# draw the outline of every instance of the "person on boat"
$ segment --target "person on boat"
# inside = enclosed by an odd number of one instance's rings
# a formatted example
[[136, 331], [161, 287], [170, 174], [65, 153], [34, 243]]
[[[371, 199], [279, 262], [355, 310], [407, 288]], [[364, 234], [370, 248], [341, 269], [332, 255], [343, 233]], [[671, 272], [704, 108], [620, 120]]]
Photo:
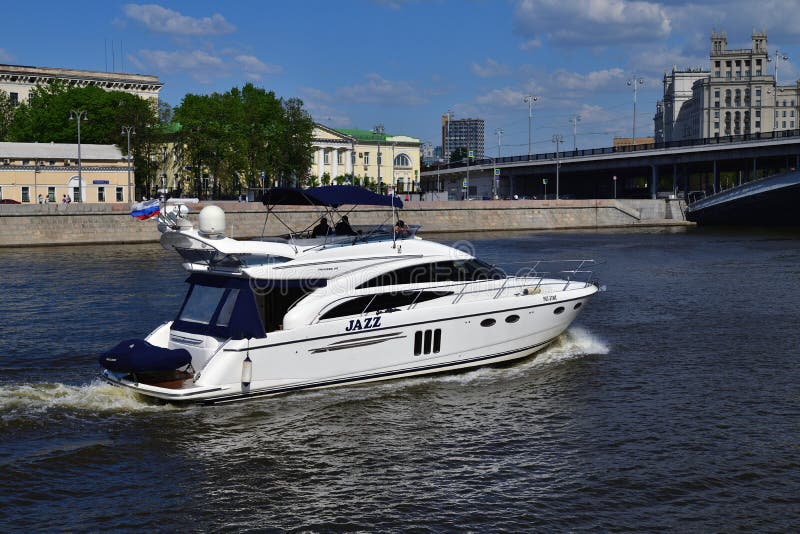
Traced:
[[319, 224], [313, 229], [312, 233], [312, 237], [327, 236], [331, 231], [331, 227], [329, 226], [326, 218], [322, 217]]
[[336, 224], [334, 229], [336, 234], [340, 236], [345, 235], [358, 235], [352, 228], [349, 222], [349, 219], [347, 215], [344, 215], [338, 223]]
[[398, 219], [394, 228], [395, 235], [398, 237], [407, 237], [410, 233], [410, 229], [405, 224], [403, 220]]

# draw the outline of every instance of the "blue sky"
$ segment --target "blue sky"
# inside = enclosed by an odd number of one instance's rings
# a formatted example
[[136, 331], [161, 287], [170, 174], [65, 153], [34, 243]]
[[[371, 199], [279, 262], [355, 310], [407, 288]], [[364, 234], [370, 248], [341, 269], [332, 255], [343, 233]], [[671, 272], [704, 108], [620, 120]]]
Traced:
[[157, 75], [164, 84], [162, 99], [176, 106], [187, 93], [201, 94], [230, 89], [250, 81], [283, 97], [300, 97], [316, 121], [332, 126], [370, 129], [382, 122], [387, 132], [409, 135], [440, 144], [440, 115], [453, 109], [455, 118], [479, 117], [486, 121], [486, 155], [497, 155], [496, 129], [502, 129], [502, 155], [527, 154], [528, 108], [522, 98], [529, 93], [539, 97], [533, 110], [534, 152], [553, 151], [552, 135], [560, 132], [568, 149], [574, 144], [570, 118], [578, 114], [577, 148], [610, 146], [614, 136], [631, 136], [634, 94], [625, 82], [635, 75], [646, 81], [637, 95], [637, 135], [652, 135], [655, 104], [662, 94], [662, 76], [671, 66], [708, 68], [711, 29], [727, 32], [728, 48], [749, 48], [752, 28], [766, 29], [770, 54], [779, 48], [790, 60], [779, 64], [781, 84], [800, 78], [800, 0], [627, 1], [623, 0], [377, 0], [242, 1], [214, 2], [201, 0], [149, 3], [70, 1], [22, 2], [4, 11], [4, 30], [0, 45], [1, 63], [97, 70], [116, 70]]

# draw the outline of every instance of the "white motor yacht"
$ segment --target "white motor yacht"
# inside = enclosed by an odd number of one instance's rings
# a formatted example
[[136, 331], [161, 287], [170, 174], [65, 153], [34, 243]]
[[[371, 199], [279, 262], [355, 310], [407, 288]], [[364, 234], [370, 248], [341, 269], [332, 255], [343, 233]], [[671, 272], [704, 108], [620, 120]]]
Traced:
[[[125, 340], [99, 357], [105, 380], [169, 402], [220, 403], [303, 390], [451, 371], [527, 357], [550, 344], [569, 326], [599, 287], [592, 281], [591, 260], [576, 260], [554, 274], [540, 261], [511, 276], [465, 252], [415, 236], [418, 226], [383, 225], [368, 231], [310, 237], [308, 229], [278, 237], [244, 241], [226, 237], [224, 214], [216, 205], [201, 210], [197, 229], [186, 219], [187, 207], [169, 203], [158, 217], [162, 247], [179, 253], [188, 274], [188, 291], [174, 319], [157, 327], [144, 339]], [[269, 206], [304, 203], [322, 207], [335, 218], [340, 205], [379, 205], [395, 210], [403, 205], [399, 198], [379, 195], [351, 186], [328, 186], [309, 189], [276, 188], [265, 191], [265, 203]]]

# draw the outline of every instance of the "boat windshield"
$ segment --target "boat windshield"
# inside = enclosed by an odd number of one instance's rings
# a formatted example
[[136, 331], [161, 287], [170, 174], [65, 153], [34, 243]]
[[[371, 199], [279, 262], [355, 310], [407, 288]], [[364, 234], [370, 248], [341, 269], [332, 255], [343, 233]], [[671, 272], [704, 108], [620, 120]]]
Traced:
[[264, 331], [249, 280], [194, 274], [187, 279], [190, 285], [186, 298], [172, 326], [173, 330], [217, 337], [240, 339], [247, 337], [263, 337]]

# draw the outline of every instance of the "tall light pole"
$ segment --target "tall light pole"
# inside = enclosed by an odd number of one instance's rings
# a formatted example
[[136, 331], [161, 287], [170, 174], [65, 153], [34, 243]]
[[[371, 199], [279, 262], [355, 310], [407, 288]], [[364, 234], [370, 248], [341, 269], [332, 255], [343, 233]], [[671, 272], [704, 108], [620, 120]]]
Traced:
[[[80, 133], [81, 121], [88, 121], [87, 112], [84, 110], [78, 109], [70, 111], [70, 120], [76, 120], [77, 126], [77, 133], [78, 141], [77, 145], [78, 149], [78, 196], [81, 196], [82, 178], [81, 139]], [[82, 201], [77, 198], [73, 199], [77, 202]]]
[[373, 134], [376, 135], [378, 140], [377, 145], [378, 148], [376, 161], [377, 165], [377, 178], [379, 190], [382, 192], [381, 165], [381, 143], [380, 145], [381, 137], [384, 132], [384, 127], [382, 123], [380, 123], [375, 126], [373, 130]]
[[528, 125], [528, 159], [530, 159], [531, 153], [532, 127], [532, 106], [534, 102], [538, 101], [539, 97], [531, 95], [526, 95], [523, 99], [525, 103], [528, 103], [529, 110]]
[[559, 194], [560, 154], [560, 143], [563, 143], [563, 136], [560, 134], [554, 134], [552, 138], [552, 142], [556, 143], [556, 200], [559, 200]]
[[573, 150], [576, 151], [577, 149], [577, 145], [576, 141], [577, 135], [577, 123], [581, 121], [581, 116], [579, 115], [574, 115], [574, 116], [570, 118], [570, 123], [572, 124], [573, 128]]
[[[789, 57], [785, 54], [781, 54], [777, 48], [775, 54], [775, 58], [768, 57], [767, 60], [769, 63], [774, 61], [775, 65], [774, 75], [775, 79], [776, 91], [779, 85], [778, 76], [778, 69], [780, 61], [788, 61]], [[777, 92], [776, 95], [777, 98]]]
[[131, 134], [135, 134], [135, 130], [133, 126], [122, 126], [121, 135], [127, 135], [127, 168], [128, 190], [128, 202], [133, 202], [131, 187], [131, 149], [130, 138]]
[[644, 84], [644, 80], [642, 78], [638, 78], [635, 76], [627, 81], [627, 85], [633, 87], [633, 132], [632, 145], [635, 146], [636, 144], [636, 115], [637, 97], [638, 87]]
[[497, 135], [498, 139], [498, 160], [501, 156], [501, 140], [503, 133], [504, 135], [504, 130], [501, 128], [497, 128], [495, 131], [495, 135]]

